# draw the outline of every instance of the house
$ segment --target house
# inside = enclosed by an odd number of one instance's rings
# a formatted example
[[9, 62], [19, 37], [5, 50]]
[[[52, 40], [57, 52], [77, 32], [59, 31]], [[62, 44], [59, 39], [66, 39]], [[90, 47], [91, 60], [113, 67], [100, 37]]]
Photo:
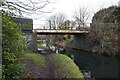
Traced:
[[65, 21], [65, 25], [68, 29], [77, 30], [83, 30], [88, 27], [87, 24], [79, 22], [80, 21], [71, 21], [67, 20]]
[[32, 19], [24, 18], [18, 18], [14, 17], [16, 21], [18, 24], [19, 25], [21, 26], [20, 30], [25, 34], [21, 37], [27, 38], [30, 38], [31, 36], [31, 35], [33, 28], [33, 20]]

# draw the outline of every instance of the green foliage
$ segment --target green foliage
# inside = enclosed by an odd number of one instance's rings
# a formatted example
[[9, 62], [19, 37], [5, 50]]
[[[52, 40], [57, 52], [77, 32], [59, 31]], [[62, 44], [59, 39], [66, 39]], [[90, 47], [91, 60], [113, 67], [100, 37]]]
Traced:
[[120, 6], [116, 8], [116, 12], [114, 13], [117, 18], [118, 21], [116, 22], [120, 23]]
[[38, 43], [38, 48], [47, 49], [47, 50], [49, 49], [45, 46], [39, 45]]
[[116, 31], [118, 30], [118, 26], [114, 26], [116, 25], [112, 26], [109, 26], [103, 33], [103, 39], [101, 41], [101, 47], [99, 51], [100, 53], [104, 53], [108, 55], [114, 55], [118, 52], [115, 50], [118, 50], [114, 48], [116, 48], [117, 45], [118, 47], [117, 42], [118, 41], [114, 42], [109, 39], [111, 39], [111, 35], [114, 35], [114, 32], [118, 33]]
[[2, 10], [1, 13], [2, 11], [2, 42], [3, 40], [2, 45], [2, 55], [3, 71], [2, 78], [5, 79], [9, 80], [10, 79], [18, 79], [22, 77], [22, 73], [24, 72], [24, 68], [21, 63], [21, 62], [23, 59], [23, 55], [25, 52], [26, 47], [25, 43], [25, 39], [24, 39], [20, 36], [24, 34], [20, 31], [20, 26], [18, 26], [13, 17], [12, 19], [12, 16], [14, 16], [14, 13], [10, 13], [12, 12]]
[[27, 59], [33, 60], [33, 62], [37, 65], [41, 67], [44, 67], [45, 65], [45, 57], [42, 55], [28, 51], [27, 54], [26, 52], [24, 58]]
[[[0, 11], [0, 45], [2, 45], [2, 26], [1, 28], [2, 24], [2, 13]], [[2, 46], [0, 46], [0, 80], [2, 77]], [[0, 1], [0, 7], [2, 5], [2, 1]]]
[[93, 23], [97, 21], [97, 22], [108, 23], [115, 23], [117, 21], [118, 23], [118, 20], [120, 17], [119, 13], [120, 15], [120, 7], [114, 6], [110, 6], [112, 7], [105, 8], [100, 10], [96, 13], [95, 14], [93, 17], [92, 23], [93, 21]]
[[[0, 80], [2, 77], [2, 64], [0, 62]], [[1, 59], [1, 61], [2, 61], [2, 60]]]
[[80, 80], [84, 80], [83, 76], [79, 69], [73, 61], [73, 60], [66, 56], [61, 54], [51, 54], [53, 61], [54, 62], [56, 67], [57, 67], [57, 71], [56, 71], [59, 79], [60, 78], [80, 78]]
[[3, 65], [3, 69], [4, 67], [3, 72], [3, 79], [7, 80], [14, 79], [16, 80], [22, 78], [22, 74], [25, 72], [25, 68], [24, 68], [23, 64], [18, 63], [20, 64], [12, 64], [12, 63], [6, 66], [8, 67], [6, 68], [5, 69], [6, 65]]

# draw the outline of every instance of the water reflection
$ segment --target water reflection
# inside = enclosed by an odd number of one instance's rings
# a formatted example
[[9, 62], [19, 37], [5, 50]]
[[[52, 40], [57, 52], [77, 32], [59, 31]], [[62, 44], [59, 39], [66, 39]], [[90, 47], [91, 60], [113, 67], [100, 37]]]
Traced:
[[74, 55], [70, 54], [72, 55], [70, 56], [73, 61], [74, 61]]
[[83, 73], [87, 70], [88, 73], [86, 74], [90, 73], [92, 78], [95, 78], [93, 77], [98, 78], [118, 78], [118, 59], [114, 57], [108, 57], [95, 55], [91, 53], [82, 51], [74, 50], [73, 51], [75, 52], [71, 54], [74, 55], [74, 61], [79, 67], [81, 71], [82, 69]]

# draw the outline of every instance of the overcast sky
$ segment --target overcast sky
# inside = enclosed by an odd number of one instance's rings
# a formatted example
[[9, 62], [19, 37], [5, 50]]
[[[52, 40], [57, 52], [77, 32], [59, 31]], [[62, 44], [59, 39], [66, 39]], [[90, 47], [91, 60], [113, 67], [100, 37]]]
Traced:
[[[73, 15], [75, 10], [79, 7], [87, 7], [89, 11], [89, 14], [91, 14], [90, 19], [92, 19], [93, 15], [102, 8], [106, 8], [112, 5], [118, 5], [118, 3], [120, 0], [48, 0], [53, 2], [54, 3], [47, 5], [49, 6], [46, 6], [45, 10], [47, 11], [52, 10], [52, 13], [48, 13], [43, 15], [27, 15], [29, 16], [25, 15], [27, 16], [25, 17], [32, 18], [36, 17], [40, 19], [33, 19], [34, 28], [40, 27], [41, 25], [41, 27], [45, 25], [45, 21], [47, 17], [51, 16], [53, 14], [57, 13], [61, 12], [59, 13], [64, 13], [67, 17], [68, 20], [73, 20]], [[24, 2], [27, 0], [21, 0], [19, 1], [24, 1]], [[91, 21], [92, 20], [89, 20], [89, 24]], [[11, 1], [15, 1], [17, 0], [13, 0]], [[40, 17], [42, 18], [39, 18]]]
[[[34, 27], [35, 29], [36, 27], [35, 26], [40, 26], [38, 25], [43, 26], [44, 26], [45, 22], [46, 21], [44, 21], [46, 17], [48, 17], [53, 14], [56, 13], [60, 12], [65, 14], [67, 17], [67, 19], [72, 20], [74, 19], [72, 18], [75, 10], [76, 9], [79, 7], [83, 7], [83, 6], [88, 8], [90, 15], [91, 13], [91, 17], [90, 20], [96, 11], [97, 13], [97, 11], [102, 8], [106, 8], [112, 5], [118, 5], [118, 3], [120, 0], [54, 0], [56, 1], [52, 4], [48, 5], [48, 8], [52, 8], [50, 9], [54, 8], [53, 12], [50, 14], [45, 14], [42, 18], [35, 20], [34, 21], [34, 25], [35, 23]], [[88, 21], [91, 22], [91, 20]]]

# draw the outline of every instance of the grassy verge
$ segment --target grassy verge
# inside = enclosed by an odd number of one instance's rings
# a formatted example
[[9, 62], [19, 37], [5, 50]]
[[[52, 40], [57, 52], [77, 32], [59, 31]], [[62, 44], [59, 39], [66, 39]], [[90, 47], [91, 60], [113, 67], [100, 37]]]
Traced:
[[72, 59], [64, 55], [60, 54], [51, 54], [53, 61], [53, 62], [57, 68], [57, 75], [61, 78], [80, 78], [80, 80], [84, 80], [83, 76], [79, 69], [73, 61]]
[[2, 77], [2, 64], [0, 62], [0, 80]]
[[27, 59], [33, 60], [34, 64], [39, 65], [37, 66], [44, 67], [45, 65], [45, 59], [43, 55], [35, 53], [28, 51], [30, 52], [25, 53], [25, 54], [24, 58]]
[[50, 49], [45, 46], [39, 45], [38, 43], [38, 48], [47, 49], [47, 50]]

